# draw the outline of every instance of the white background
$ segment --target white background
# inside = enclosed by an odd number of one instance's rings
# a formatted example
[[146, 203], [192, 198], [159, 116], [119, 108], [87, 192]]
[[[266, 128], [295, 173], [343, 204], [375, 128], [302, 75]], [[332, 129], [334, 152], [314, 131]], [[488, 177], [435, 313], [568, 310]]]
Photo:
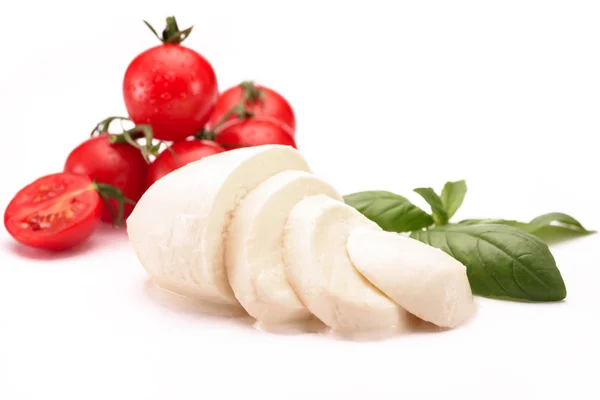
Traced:
[[[186, 44], [207, 57], [216, 69], [221, 90], [245, 79], [254, 79], [283, 93], [292, 103], [298, 118], [297, 144], [317, 174], [333, 183], [343, 193], [371, 189], [395, 190], [424, 205], [411, 191], [415, 186], [441, 187], [446, 180], [467, 179], [469, 194], [457, 217], [498, 217], [528, 219], [551, 210], [571, 213], [592, 229], [600, 229], [597, 139], [600, 129], [600, 5], [595, 1], [302, 1], [68, 2], [56, 1], [1, 1], [2, 37], [0, 44], [0, 114], [2, 143], [0, 201], [2, 211], [17, 190], [39, 176], [60, 170], [69, 151], [105, 116], [124, 113], [121, 91], [122, 76], [131, 58], [157, 42], [141, 21], [147, 19], [160, 28], [166, 15], [177, 15], [181, 26], [196, 25]], [[0, 399], [290, 399], [483, 399], [600, 399], [597, 382], [599, 339], [600, 236], [594, 235], [551, 247], [569, 289], [566, 302], [551, 304], [522, 304], [478, 299], [480, 309], [472, 323], [455, 331], [412, 335], [379, 342], [349, 342], [314, 335], [280, 336], [257, 331], [242, 321], [206, 316], [194, 307], [163, 297], [153, 289], [129, 246], [125, 233], [105, 228], [79, 250], [56, 258], [17, 246], [4, 230], [0, 230]]]

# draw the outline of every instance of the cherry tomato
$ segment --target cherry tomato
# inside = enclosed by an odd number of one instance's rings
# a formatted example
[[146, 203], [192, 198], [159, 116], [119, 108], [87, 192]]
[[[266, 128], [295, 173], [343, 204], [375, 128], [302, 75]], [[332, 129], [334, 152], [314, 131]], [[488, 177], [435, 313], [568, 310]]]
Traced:
[[4, 223], [7, 230], [12, 237], [19, 242], [29, 246], [55, 251], [64, 250], [71, 248], [85, 241], [93, 232], [100, 221], [101, 205], [101, 199], [92, 181], [89, 177], [70, 173], [57, 173], [44, 176], [27, 185], [17, 193], [7, 207], [4, 216]]
[[123, 96], [129, 116], [137, 124], [149, 124], [153, 130], [153, 136], [158, 140], [179, 141], [200, 131], [209, 119], [218, 97], [218, 86], [214, 69], [206, 59], [195, 51], [180, 45], [181, 41], [189, 34], [190, 29], [181, 32], [171, 16], [167, 21], [167, 28], [162, 38], [163, 44], [149, 49], [136, 56], [126, 70], [123, 82]]
[[[154, 182], [171, 172], [189, 163], [211, 155], [219, 153], [226, 150], [214, 142], [201, 140], [192, 140], [190, 141], [184, 141], [173, 143], [170, 150], [164, 150], [153, 162], [149, 168], [147, 179], [147, 187], [151, 186]], [[175, 153], [176, 157], [172, 154]]]
[[[126, 197], [133, 201], [137, 202], [145, 190], [145, 183], [148, 169], [148, 165], [139, 150], [128, 144], [113, 144], [108, 141], [111, 135], [102, 134], [85, 141], [75, 148], [68, 156], [65, 163], [64, 171], [87, 176], [99, 183], [110, 185], [121, 190]], [[109, 206], [103, 202], [102, 207], [102, 220], [106, 222], [113, 222], [114, 216]], [[134, 205], [125, 203], [124, 212], [125, 219], [132, 212]], [[118, 201], [114, 199], [107, 199], [115, 213], [118, 208]]]
[[[211, 128], [217, 124], [229, 110], [243, 102], [247, 110], [257, 117], [269, 117], [279, 121], [289, 127], [291, 136], [294, 136], [296, 127], [295, 116], [292, 107], [284, 97], [272, 89], [258, 85], [255, 86], [252, 82], [244, 82], [236, 86], [228, 89], [219, 96], [214, 112], [212, 114], [208, 123], [208, 127]], [[236, 119], [234, 114], [227, 120]]]
[[288, 145], [297, 148], [295, 141], [288, 127], [276, 121], [262, 118], [261, 119], [252, 118], [242, 121], [233, 121], [226, 124], [219, 130], [215, 137], [215, 141], [220, 145], [226, 149], [230, 149], [270, 144], [277, 144]]

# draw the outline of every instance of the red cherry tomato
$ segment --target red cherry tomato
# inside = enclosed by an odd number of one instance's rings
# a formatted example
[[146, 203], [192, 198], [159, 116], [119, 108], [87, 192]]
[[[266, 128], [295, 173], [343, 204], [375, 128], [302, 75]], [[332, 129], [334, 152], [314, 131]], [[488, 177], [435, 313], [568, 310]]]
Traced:
[[44, 176], [27, 185], [17, 193], [7, 207], [4, 216], [4, 223], [7, 230], [12, 237], [19, 242], [29, 246], [55, 251], [64, 250], [71, 248], [85, 241], [93, 232], [100, 221], [101, 205], [101, 199], [92, 181], [86, 176], [68, 173], [58, 173]]
[[[295, 116], [292, 108], [288, 101], [281, 95], [272, 89], [259, 85], [255, 86], [250, 82], [244, 82], [239, 85], [228, 89], [219, 96], [215, 109], [210, 118], [208, 125], [209, 129], [215, 126], [229, 110], [239, 104], [243, 101], [247, 111], [251, 112], [255, 117], [269, 117], [279, 121], [289, 127], [290, 133], [294, 137], [296, 127]], [[236, 119], [236, 115], [232, 115], [228, 120]]]
[[218, 132], [215, 137], [215, 141], [220, 145], [226, 149], [231, 149], [270, 144], [277, 144], [288, 145], [297, 148], [295, 141], [288, 128], [284, 125], [276, 121], [265, 119], [258, 119], [252, 118], [241, 121], [233, 121], [223, 126]]
[[[153, 162], [149, 168], [147, 179], [147, 187], [151, 186], [154, 182], [171, 172], [189, 163], [211, 155], [223, 152], [225, 149], [213, 142], [200, 140], [193, 140], [189, 141], [184, 141], [173, 143], [170, 150], [164, 150]], [[175, 152], [176, 157], [172, 156]]]
[[181, 45], [177, 33], [182, 34], [172, 20], [167, 19], [167, 29], [171, 29], [171, 39], [163, 35], [163, 44], [149, 49], [141, 53], [131, 62], [126, 71], [123, 82], [123, 96], [129, 116], [137, 124], [149, 124], [153, 130], [153, 136], [158, 140], [179, 141], [200, 131], [208, 120], [215, 106], [218, 95], [217, 79], [213, 68], [207, 60], [195, 51]]
[[[135, 202], [139, 200], [145, 189], [145, 183], [148, 169], [148, 165], [139, 150], [128, 144], [112, 144], [108, 141], [111, 135], [101, 134], [82, 143], [69, 154], [65, 163], [64, 171], [87, 176], [99, 183], [110, 185], [120, 189], [126, 197]], [[102, 220], [106, 222], [113, 222], [114, 217], [109, 206], [103, 202], [102, 207]], [[124, 215], [125, 219], [135, 207], [131, 204], [124, 204]], [[118, 201], [113, 198], [108, 200], [115, 212], [118, 210]]]

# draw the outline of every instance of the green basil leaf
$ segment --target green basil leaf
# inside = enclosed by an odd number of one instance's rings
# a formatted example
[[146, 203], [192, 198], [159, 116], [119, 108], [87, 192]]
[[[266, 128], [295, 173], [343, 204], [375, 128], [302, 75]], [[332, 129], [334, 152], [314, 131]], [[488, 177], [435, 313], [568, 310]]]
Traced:
[[461, 181], [449, 182], [445, 184], [441, 194], [441, 199], [444, 207], [448, 215], [449, 220], [453, 216], [463, 203], [467, 190], [467, 186], [465, 180], [459, 180]]
[[594, 233], [594, 231], [590, 231], [583, 227], [583, 226], [579, 221], [572, 217], [568, 215], [563, 213], [554, 212], [539, 216], [535, 218], [529, 222], [529, 232], [534, 232], [544, 227], [549, 226], [557, 226], [561, 227], [566, 228], [573, 231], [583, 233]]
[[444, 225], [448, 223], [449, 218], [448, 214], [445, 209], [441, 199], [435, 192], [432, 188], [417, 188], [413, 191], [422, 196], [425, 200], [431, 207], [434, 221], [435, 221], [436, 225]]
[[548, 213], [535, 218], [528, 223], [521, 222], [513, 220], [493, 219], [469, 219], [461, 221], [457, 224], [462, 225], [499, 224], [511, 226], [521, 229], [536, 236], [549, 244], [559, 243], [566, 240], [583, 235], [595, 233], [596, 231], [588, 230], [576, 219], [564, 213]]
[[348, 195], [344, 197], [345, 203], [355, 208], [365, 216], [379, 225], [383, 230], [394, 232], [406, 232], [421, 229], [432, 225], [434, 221], [431, 216], [404, 197], [387, 191], [366, 191]]
[[558, 301], [566, 298], [566, 288], [553, 256], [545, 243], [536, 237], [520, 229], [505, 225], [489, 224], [480, 225], [455, 225], [414, 232], [410, 236], [430, 245], [441, 249], [465, 265], [473, 293], [481, 296], [517, 300], [542, 301]]
[[497, 224], [510, 226], [525, 230], [529, 232], [528, 224], [514, 220], [496, 219], [467, 219], [459, 222], [458, 225], [472, 225], [493, 224]]

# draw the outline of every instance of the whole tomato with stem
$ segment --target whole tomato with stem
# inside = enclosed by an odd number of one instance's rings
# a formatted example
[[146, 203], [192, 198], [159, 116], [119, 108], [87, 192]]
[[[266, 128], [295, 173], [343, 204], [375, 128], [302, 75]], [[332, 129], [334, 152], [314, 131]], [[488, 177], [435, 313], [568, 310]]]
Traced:
[[266, 117], [274, 119], [287, 126], [291, 135], [294, 136], [296, 127], [295, 114], [289, 102], [279, 93], [274, 90], [264, 86], [254, 84], [252, 81], [245, 81], [224, 91], [218, 98], [214, 111], [210, 117], [207, 127], [212, 130], [221, 122], [233, 120], [240, 117], [229, 112], [237, 106], [243, 106], [247, 114], [257, 117]]
[[[4, 225], [9, 234], [17, 241], [28, 246], [47, 250], [60, 251], [72, 248], [86, 241], [92, 234], [100, 222], [102, 199], [117, 198], [123, 204], [126, 200], [117, 188], [97, 183], [87, 176], [65, 172], [60, 172], [43, 176], [28, 184], [15, 195], [6, 208], [4, 215]], [[117, 219], [114, 223], [118, 224], [122, 221]]]
[[242, 120], [236, 120], [226, 123], [214, 133], [214, 141], [226, 149], [231, 149], [271, 144], [277, 144], [286, 145], [297, 148], [295, 140], [292, 135], [289, 127], [276, 120], [268, 118], [253, 118]]
[[[126, 143], [113, 143], [116, 135], [104, 132], [81, 143], [70, 152], [65, 162], [64, 171], [71, 173], [87, 176], [93, 180], [103, 184], [112, 186], [120, 190], [129, 201], [124, 206], [122, 218], [127, 218], [133, 210], [135, 204], [145, 191], [145, 185], [148, 169], [148, 164], [143, 155], [138, 148]], [[116, 211], [119, 207], [118, 201], [114, 199], [108, 199], [102, 204], [101, 219], [105, 222], [114, 222]]]
[[173, 143], [168, 150], [163, 150], [154, 161], [150, 164], [147, 176], [146, 187], [150, 187], [155, 182], [169, 173], [191, 162], [199, 160], [205, 157], [225, 151], [226, 150], [214, 142], [203, 140], [187, 140]]
[[122, 86], [125, 105], [130, 118], [136, 124], [145, 124], [151, 126], [155, 139], [170, 141], [180, 141], [202, 130], [214, 109], [218, 96], [218, 88], [216, 75], [212, 66], [205, 58], [195, 51], [181, 45], [191, 32], [192, 28], [180, 30], [174, 17], [168, 17], [161, 37], [145, 20], [147, 25], [162, 43], [141, 53], [132, 60], [126, 71]]

